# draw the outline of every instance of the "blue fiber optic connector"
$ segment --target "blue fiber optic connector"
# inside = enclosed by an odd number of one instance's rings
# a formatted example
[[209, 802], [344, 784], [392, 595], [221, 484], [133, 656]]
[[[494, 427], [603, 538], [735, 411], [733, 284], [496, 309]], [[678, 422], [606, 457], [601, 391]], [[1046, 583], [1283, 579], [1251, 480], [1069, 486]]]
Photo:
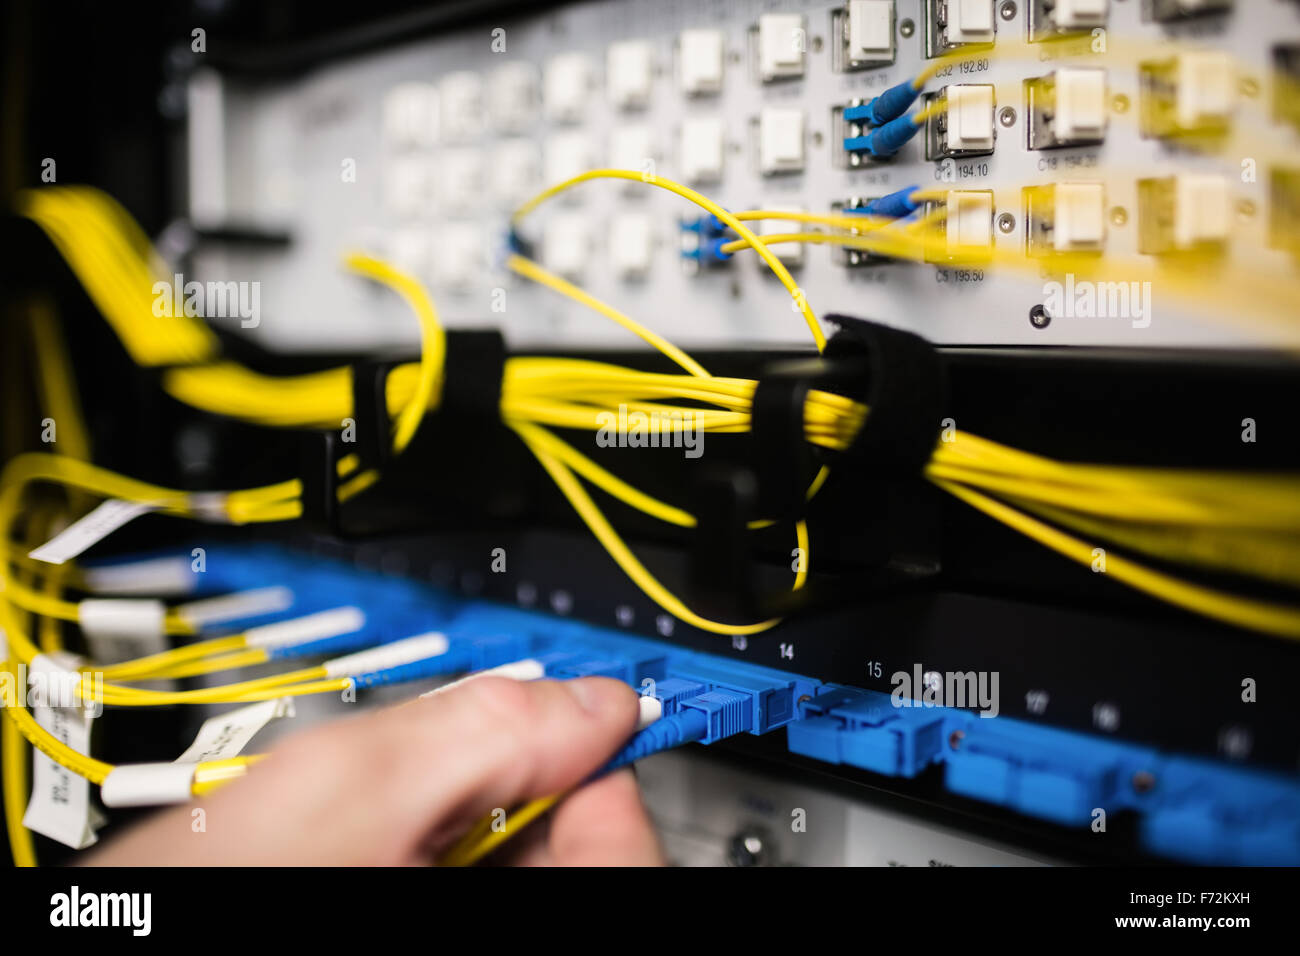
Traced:
[[843, 111], [843, 119], [847, 122], [872, 126], [881, 126], [903, 115], [921, 93], [920, 88], [914, 86], [913, 80], [908, 80], [884, 91], [865, 104], [847, 107]]

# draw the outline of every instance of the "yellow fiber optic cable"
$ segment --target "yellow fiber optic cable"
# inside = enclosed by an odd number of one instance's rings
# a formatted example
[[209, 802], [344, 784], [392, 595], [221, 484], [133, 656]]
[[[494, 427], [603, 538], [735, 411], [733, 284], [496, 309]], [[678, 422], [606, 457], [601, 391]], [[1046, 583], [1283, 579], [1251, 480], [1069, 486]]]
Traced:
[[611, 169], [598, 169], [587, 171], [546, 189], [525, 203], [513, 214], [512, 222], [517, 224], [541, 204], [564, 191], [586, 182], [598, 179], [619, 179], [638, 182], [664, 189], [692, 202], [731, 227], [742, 238], [748, 240], [788, 292], [803, 315], [819, 352], [824, 348], [826, 340], [819, 323], [801, 290], [784, 264], [762, 244], [761, 240], [741, 221], [710, 199], [687, 187], [659, 176], [649, 176], [639, 171]]

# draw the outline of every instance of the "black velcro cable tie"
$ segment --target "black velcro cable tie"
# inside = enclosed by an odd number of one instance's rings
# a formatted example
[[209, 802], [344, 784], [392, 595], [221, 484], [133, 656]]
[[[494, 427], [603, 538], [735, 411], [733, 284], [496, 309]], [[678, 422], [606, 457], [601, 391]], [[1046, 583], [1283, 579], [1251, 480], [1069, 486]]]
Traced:
[[784, 518], [801, 512], [812, 463], [812, 457], [805, 441], [804, 406], [811, 383], [808, 363], [790, 363], [767, 370], [761, 375], [752, 397], [751, 418], [752, 463], [758, 478], [757, 512], [765, 517]]
[[356, 452], [364, 467], [381, 467], [387, 463], [392, 449], [392, 423], [387, 404], [387, 379], [395, 363], [365, 359], [354, 362], [352, 366], [352, 384], [353, 414]]
[[337, 530], [339, 521], [337, 463], [339, 455], [340, 435], [333, 431], [308, 431], [301, 435], [299, 474], [302, 488], [301, 495], [302, 518], [313, 526], [332, 531]]
[[868, 364], [866, 391], [860, 398], [869, 407], [865, 424], [843, 455], [863, 463], [874, 478], [915, 478], [931, 458], [947, 401], [947, 376], [942, 358], [926, 339], [911, 333], [848, 316], [828, 315], [825, 320], [840, 326], [821, 354], [830, 361], [865, 356]]
[[449, 330], [446, 334], [446, 356], [444, 366], [440, 411], [496, 422], [500, 420], [501, 391], [507, 354], [503, 337], [497, 329], [484, 330]]

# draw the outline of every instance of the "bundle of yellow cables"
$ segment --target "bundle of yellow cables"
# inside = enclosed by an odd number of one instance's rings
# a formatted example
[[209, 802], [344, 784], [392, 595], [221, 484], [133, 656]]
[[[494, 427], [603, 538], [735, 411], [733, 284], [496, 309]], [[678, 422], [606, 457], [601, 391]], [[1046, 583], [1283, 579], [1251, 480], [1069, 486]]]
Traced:
[[[1300, 585], [1300, 475], [1256, 475], [1074, 464], [1053, 461], [952, 429], [937, 441], [925, 477], [964, 502], [1088, 568], [1096, 567], [1098, 547], [1106, 545], [1105, 573], [1162, 600], [1229, 623], [1280, 636], [1300, 637], [1300, 608], [1233, 594], [1160, 571], [1113, 552], [1111, 547], [1211, 570], [1226, 571], [1286, 585]], [[503, 421], [519, 435], [614, 560], [661, 607], [690, 624], [720, 634], [749, 634], [772, 627], [776, 620], [732, 625], [699, 617], [649, 573], [618, 535], [588, 493], [583, 481], [655, 518], [682, 527], [693, 526], [696, 518], [684, 509], [641, 492], [562, 440], [552, 429], [597, 430], [617, 407], [650, 415], [690, 410], [692, 425], [718, 434], [748, 432], [755, 380], [714, 377], [682, 350], [638, 322], [522, 256], [512, 255], [507, 268], [619, 323], [680, 366], [681, 374], [649, 373], [605, 363], [562, 358], [510, 357], [505, 368], [500, 407]], [[199, 408], [270, 426], [336, 428], [352, 411], [349, 367], [294, 377], [265, 376], [211, 356], [210, 364], [167, 369], [163, 384], [172, 395]], [[413, 305], [422, 322], [422, 361], [394, 368], [387, 381], [388, 410], [396, 417], [395, 448], [404, 447], [423, 413], [438, 406], [443, 351], [440, 328], [428, 297], [414, 280], [371, 258], [353, 256], [352, 268], [392, 285]], [[133, 268], [147, 268], [148, 254], [120, 228], [124, 214], [100, 194], [81, 193], [57, 217], [47, 214], [52, 189], [41, 191], [46, 204], [28, 202], [26, 210], [64, 249], [80, 248], [97, 236], [114, 248], [69, 259], [88, 289], [105, 287], [104, 263], [136, 257]], [[647, 184], [673, 192], [717, 217], [737, 234], [737, 247], [753, 249], [788, 290], [820, 349], [826, 341], [820, 323], [789, 272], [745, 222], [790, 214], [757, 210], [733, 214], [699, 193], [661, 177]], [[870, 414], [860, 402], [814, 389], [805, 404], [805, 438], [812, 444], [832, 450], [846, 448]], [[227, 509], [233, 520], [280, 520], [300, 513], [298, 481], [228, 494]], [[123, 297], [95, 296], [125, 342], [141, 340], [148, 317]], [[546, 190], [516, 211], [516, 225], [543, 201], [597, 178], [647, 182], [637, 171], [591, 170]], [[355, 460], [340, 463], [347, 496], [376, 481], [374, 472], [354, 473]], [[852, 218], [851, 225], [893, 248], [905, 232], [883, 236], [889, 225]], [[804, 214], [808, 221], [847, 229], [843, 216]], [[74, 231], [78, 215], [96, 219], [96, 229]], [[795, 530], [806, 556], [808, 530], [801, 521]], [[827, 478], [824, 468], [808, 491], [812, 498]], [[795, 578], [796, 588], [806, 579], [806, 565]]]

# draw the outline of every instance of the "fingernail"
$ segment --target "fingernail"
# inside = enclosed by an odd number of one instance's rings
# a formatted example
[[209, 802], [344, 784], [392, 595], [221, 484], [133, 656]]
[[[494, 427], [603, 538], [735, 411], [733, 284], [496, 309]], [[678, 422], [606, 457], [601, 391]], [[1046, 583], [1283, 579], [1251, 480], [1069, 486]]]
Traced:
[[573, 695], [583, 709], [594, 716], [605, 717], [620, 704], [621, 691], [625, 690], [622, 685], [610, 680], [594, 678], [582, 678], [565, 682], [565, 685]]

